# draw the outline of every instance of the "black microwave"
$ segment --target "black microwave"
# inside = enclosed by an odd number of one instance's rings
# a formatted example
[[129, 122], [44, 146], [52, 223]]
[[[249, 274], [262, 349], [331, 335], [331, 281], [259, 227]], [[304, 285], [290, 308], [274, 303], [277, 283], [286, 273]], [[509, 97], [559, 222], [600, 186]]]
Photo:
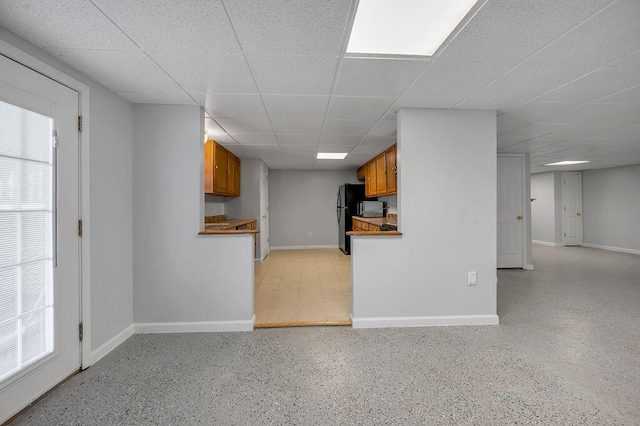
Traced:
[[385, 203], [381, 201], [362, 201], [357, 203], [357, 210], [356, 215], [358, 216], [371, 218], [376, 217], [384, 217], [386, 208]]

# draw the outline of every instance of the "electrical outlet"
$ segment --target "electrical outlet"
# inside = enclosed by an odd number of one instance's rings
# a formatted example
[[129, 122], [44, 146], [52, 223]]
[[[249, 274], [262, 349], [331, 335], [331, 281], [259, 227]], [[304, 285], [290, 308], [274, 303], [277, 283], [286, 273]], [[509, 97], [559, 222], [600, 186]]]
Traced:
[[309, 238], [313, 237], [313, 236], [312, 232], [308, 232], [308, 236]]
[[476, 271], [472, 271], [468, 272], [468, 284], [469, 286], [473, 286], [477, 285], [477, 275]]

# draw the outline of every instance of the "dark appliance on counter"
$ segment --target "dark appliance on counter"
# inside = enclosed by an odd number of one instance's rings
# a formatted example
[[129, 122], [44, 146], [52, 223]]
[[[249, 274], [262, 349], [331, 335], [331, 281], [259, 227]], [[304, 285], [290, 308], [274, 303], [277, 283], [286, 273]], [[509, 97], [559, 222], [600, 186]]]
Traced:
[[378, 201], [362, 201], [357, 203], [357, 210], [356, 215], [362, 217], [371, 218], [386, 217], [385, 213], [386, 207], [384, 202]]
[[352, 216], [356, 215], [358, 202], [367, 200], [372, 202], [378, 198], [367, 198], [365, 195], [365, 184], [349, 184], [347, 183], [339, 186], [339, 190], [337, 196], [337, 217], [339, 229], [339, 247], [345, 254], [350, 255], [350, 237], [345, 234], [352, 230]]

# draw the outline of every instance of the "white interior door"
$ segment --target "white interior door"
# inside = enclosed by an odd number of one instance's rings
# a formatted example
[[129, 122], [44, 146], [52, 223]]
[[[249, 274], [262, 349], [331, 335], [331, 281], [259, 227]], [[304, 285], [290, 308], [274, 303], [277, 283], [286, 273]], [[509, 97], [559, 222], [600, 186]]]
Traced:
[[523, 234], [524, 230], [523, 223], [523, 180], [522, 175], [523, 171], [522, 156], [498, 156], [497, 163], [498, 167], [497, 180], [497, 221], [497, 268], [523, 268]]
[[78, 329], [80, 318], [79, 268], [80, 248], [77, 226], [79, 207], [79, 159], [77, 121], [78, 113], [78, 93], [5, 57], [0, 55], [0, 424], [81, 367]]
[[563, 181], [562, 190], [563, 216], [563, 243], [566, 245], [582, 245], [583, 241], [582, 210], [582, 196], [581, 173], [563, 173], [562, 176]]
[[262, 162], [261, 180], [260, 201], [261, 220], [260, 221], [260, 235], [261, 259], [264, 259], [269, 253], [270, 248], [269, 243], [269, 214], [268, 191], [268, 167]]

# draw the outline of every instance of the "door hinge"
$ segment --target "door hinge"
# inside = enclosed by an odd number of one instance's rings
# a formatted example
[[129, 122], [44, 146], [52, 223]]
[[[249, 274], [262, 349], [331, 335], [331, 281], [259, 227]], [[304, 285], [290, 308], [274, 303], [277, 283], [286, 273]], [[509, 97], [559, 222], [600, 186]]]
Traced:
[[79, 220], [78, 221], [78, 234], [81, 238], [83, 234], [83, 224], [81, 219]]
[[83, 341], [83, 323], [79, 323], [79, 340], [82, 341]]
[[83, 129], [82, 126], [83, 125], [82, 121], [82, 117], [80, 114], [78, 117], [78, 130], [80, 133]]

